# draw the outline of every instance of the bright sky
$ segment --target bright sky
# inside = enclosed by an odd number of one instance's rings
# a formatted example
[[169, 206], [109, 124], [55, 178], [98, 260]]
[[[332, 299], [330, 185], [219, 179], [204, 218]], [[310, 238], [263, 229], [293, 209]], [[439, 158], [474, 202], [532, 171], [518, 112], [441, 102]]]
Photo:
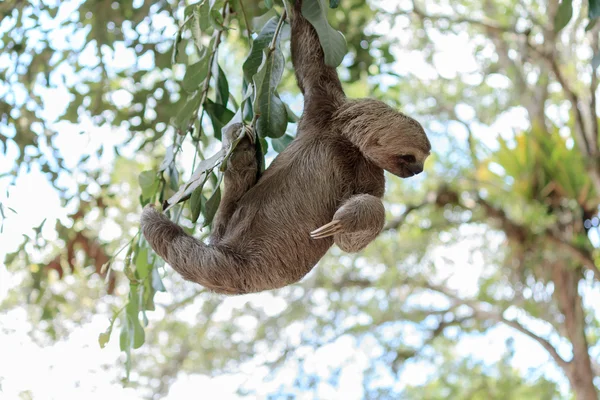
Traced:
[[[18, 394], [28, 391], [37, 399], [136, 399], [140, 398], [133, 390], [123, 388], [118, 380], [123, 371], [113, 365], [120, 355], [115, 334], [106, 349], [99, 349], [96, 336], [106, 328], [108, 316], [97, 315], [87, 324], [74, 330], [68, 339], [51, 346], [41, 346], [35, 343], [28, 334], [32, 329], [24, 309], [17, 308], [0, 312], [0, 398], [9, 400], [22, 398]], [[0, 202], [17, 210], [18, 216], [9, 218], [0, 237], [0, 259], [19, 245], [23, 234], [31, 235], [33, 227], [48, 219], [42, 234], [49, 239], [56, 237], [52, 229], [57, 218], [64, 218], [67, 211], [61, 208], [58, 197], [43, 175], [37, 169], [27, 173], [21, 173], [16, 186], [10, 188], [10, 198], [4, 198], [6, 180], [0, 180]], [[341, 374], [340, 382], [343, 392], [337, 392], [325, 384], [319, 390], [319, 398], [327, 398], [362, 399], [362, 372], [366, 367], [373, 348], [366, 343], [359, 346], [347, 338], [343, 338], [309, 357], [306, 366], [307, 370], [318, 371], [328, 365], [349, 361]], [[103, 143], [120, 143], [125, 136], [123, 132], [106, 130], [85, 122], [80, 126], [74, 127], [67, 125], [62, 126], [57, 141], [68, 165], [75, 166], [83, 150], [87, 152]], [[172, 387], [168, 400], [185, 398], [201, 389], [207, 398], [236, 399], [234, 389], [247, 378], [243, 376], [228, 376], [213, 378], [197, 375], [182, 375]], [[481, 260], [472, 249], [477, 244], [471, 239], [456, 245], [451, 254], [453, 265], [447, 265], [447, 271], [452, 277], [449, 283], [464, 294], [476, 291], [477, 280], [483, 269]], [[467, 335], [456, 344], [457, 353], [464, 355], [471, 354], [490, 363], [497, 361], [504, 352], [506, 339], [516, 334], [506, 327], [497, 327], [482, 335]], [[435, 37], [442, 50], [436, 58], [436, 68], [445, 76], [451, 78], [459, 71], [472, 71], [475, 64], [465, 37]], [[560, 382], [566, 390], [564, 380], [543, 349], [529, 338], [517, 335], [515, 339], [516, 356], [513, 363], [522, 371], [539, 367], [548, 376]], [[492, 127], [480, 127], [477, 133], [482, 137], [493, 138], [500, 132], [512, 132], [513, 128], [527, 128], [527, 120], [522, 110], [516, 109], [505, 114]], [[62, 89], [48, 89], [42, 94], [46, 101], [45, 115], [57, 115], [68, 103], [68, 94]], [[431, 370], [431, 365], [417, 361], [403, 371], [399, 384], [418, 384]], [[424, 61], [412, 53], [412, 57], [399, 57], [398, 72], [405, 70], [420, 71], [426, 80], [432, 71]], [[0, 264], [0, 303], [9, 290], [18, 288], [19, 282]], [[271, 296], [258, 294], [227, 300], [228, 307], [242, 307], [249, 299], [271, 301]], [[10, 169], [17, 155], [15, 147], [8, 146], [7, 157], [0, 158], [0, 173]], [[131, 60], [131, 53], [123, 47], [118, 47], [111, 60]], [[282, 381], [260, 385], [262, 394], [266, 394]], [[113, 156], [108, 151], [98, 165], [111, 165]], [[63, 15], [68, 15], [76, 6], [76, 2], [68, 2]], [[157, 302], [168, 304], [169, 297], [159, 292]], [[0, 69], [8, 62], [7, 57], [0, 55]], [[290, 370], [283, 380], [294, 379], [294, 371]], [[435, 254], [431, 256], [443, 265], [446, 261]], [[382, 25], [375, 28], [389, 33], [389, 27]], [[462, 110], [467, 116], [471, 110], [466, 105]], [[544, 333], [548, 327], [539, 326], [537, 331]], [[259, 369], [255, 375], [258, 379], [265, 372]], [[64, 181], [74, 183], [71, 177], [63, 176]], [[560, 348], [568, 358], [569, 348]], [[456, 130], [449, 134], [464, 135], [462, 131]], [[195, 320], [195, 314], [190, 311], [190, 321]], [[0, 97], [4, 88], [0, 84]], [[424, 297], [422, 301], [432, 301]]]

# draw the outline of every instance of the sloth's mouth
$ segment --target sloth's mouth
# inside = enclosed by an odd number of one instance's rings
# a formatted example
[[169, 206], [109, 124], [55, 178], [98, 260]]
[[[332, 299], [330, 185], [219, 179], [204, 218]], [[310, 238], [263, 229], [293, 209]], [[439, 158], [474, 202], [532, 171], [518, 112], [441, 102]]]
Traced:
[[408, 164], [404, 163], [400, 163], [399, 167], [399, 173], [395, 175], [402, 177], [402, 178], [406, 178], [414, 176], [422, 172], [423, 170], [423, 165], [424, 164], [415, 162], [415, 163]]
[[413, 176], [417, 174], [413, 172], [408, 169], [407, 167], [403, 166], [402, 166], [399, 174], [396, 174], [402, 178], [408, 178]]

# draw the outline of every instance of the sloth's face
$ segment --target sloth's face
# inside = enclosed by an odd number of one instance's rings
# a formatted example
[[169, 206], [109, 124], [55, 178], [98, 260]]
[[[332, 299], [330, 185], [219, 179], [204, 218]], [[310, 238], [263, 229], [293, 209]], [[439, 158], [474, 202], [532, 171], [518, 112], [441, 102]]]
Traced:
[[401, 113], [380, 101], [372, 99], [349, 100], [340, 110], [335, 118], [335, 122], [341, 126], [341, 132], [345, 136], [360, 149], [364, 156], [380, 167], [399, 177], [406, 178], [416, 175], [422, 172], [424, 168], [424, 163], [431, 150], [431, 145], [421, 124], [412, 118]]
[[376, 139], [373, 147], [366, 152], [368, 157], [372, 159], [377, 165], [393, 174], [402, 178], [408, 178], [423, 172], [425, 161], [429, 155], [431, 150], [431, 145], [422, 127], [416, 120], [399, 113], [395, 113], [395, 115], [390, 115], [389, 123], [378, 132], [375, 136]]

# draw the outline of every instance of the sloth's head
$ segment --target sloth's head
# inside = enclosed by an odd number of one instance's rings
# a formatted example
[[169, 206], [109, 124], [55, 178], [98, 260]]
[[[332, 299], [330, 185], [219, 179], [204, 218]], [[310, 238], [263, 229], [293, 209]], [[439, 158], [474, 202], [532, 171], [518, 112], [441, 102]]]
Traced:
[[400, 177], [405, 178], [413, 176], [422, 172], [424, 167], [424, 163], [431, 150], [431, 145], [421, 124], [412, 118], [397, 111], [380, 101], [371, 99], [351, 100], [341, 107], [334, 120], [339, 124], [342, 134], [346, 137], [360, 149], [364, 156], [380, 167]]

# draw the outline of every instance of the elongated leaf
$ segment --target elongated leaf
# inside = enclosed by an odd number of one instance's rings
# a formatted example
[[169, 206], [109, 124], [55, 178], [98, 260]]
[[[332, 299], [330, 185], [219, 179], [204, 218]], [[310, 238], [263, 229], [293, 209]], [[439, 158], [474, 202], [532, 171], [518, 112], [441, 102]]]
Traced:
[[174, 159], [174, 148], [173, 146], [169, 146], [166, 151], [165, 157], [164, 158], [159, 167], [159, 172], [163, 172], [164, 171], [173, 163]]
[[131, 338], [130, 325], [127, 321], [127, 316], [125, 316], [122, 323], [121, 328], [120, 334], [119, 338], [120, 350], [128, 353], [131, 347]]
[[257, 133], [262, 137], [278, 138], [285, 134], [287, 126], [287, 117], [286, 108], [276, 92], [269, 95], [265, 94], [260, 100], [261, 108], [261, 115], [257, 121]]
[[180, 187], [178, 191], [170, 198], [166, 201], [167, 205], [165, 211], [169, 209], [180, 201], [188, 196], [190, 196], [195, 189], [204, 184], [208, 173], [219, 165], [225, 155], [223, 149], [222, 149], [208, 159], [201, 161], [189, 181]]
[[564, 0], [560, 3], [555, 19], [555, 32], [559, 32], [568, 24], [572, 17], [573, 11], [572, 0]]
[[188, 66], [182, 82], [182, 86], [187, 92], [192, 93], [200, 88], [206, 77], [208, 73], [208, 62], [210, 57], [205, 53], [202, 58], [197, 62]]
[[130, 339], [132, 340], [131, 345], [134, 349], [141, 347], [145, 340], [145, 335], [144, 330], [139, 321], [140, 303], [140, 286], [136, 283], [131, 283], [130, 286], [129, 300], [126, 307], [126, 314], [129, 327]]
[[330, 4], [329, 2], [330, 8], [337, 8], [339, 6], [340, 0], [330, 0]]
[[332, 67], [336, 67], [340, 65], [347, 51], [346, 41], [343, 35], [338, 31], [331, 27], [327, 19], [327, 9], [322, 0], [303, 0], [301, 12], [303, 16], [309, 21], [316, 31], [324, 53], [325, 64]]
[[595, 71], [600, 65], [600, 53], [598, 53], [593, 56], [591, 64], [592, 64], [592, 67]]
[[273, 149], [278, 153], [281, 153], [293, 140], [295, 138], [287, 134], [279, 138], [273, 139], [272, 140]]
[[138, 279], [143, 280], [148, 276], [152, 266], [148, 261], [148, 248], [141, 248], [136, 257], [136, 272]]
[[256, 38], [252, 43], [252, 46], [249, 54], [242, 66], [244, 74], [244, 78], [249, 82], [251, 82], [253, 77], [256, 73], [263, 60], [263, 50], [268, 47], [273, 37], [278, 21], [277, 17], [273, 17], [266, 23]]
[[182, 40], [183, 27], [178, 30], [176, 37], [176, 38], [173, 45], [171, 61], [172, 64], [176, 64], [177, 60], [178, 52], [178, 48]]
[[257, 132], [260, 137], [279, 137], [283, 135], [287, 126], [287, 115], [286, 108], [275, 91], [282, 77], [285, 60], [283, 54], [277, 47], [272, 53], [268, 49], [264, 49], [263, 62], [254, 78], [256, 90], [254, 104], [255, 112], [260, 115], [257, 121]]
[[154, 290], [162, 292], [166, 292], [166, 288], [165, 288], [157, 268], [153, 268], [152, 273], [152, 279], [151, 279]]
[[192, 192], [189, 202], [189, 205], [191, 213], [191, 222], [196, 223], [198, 219], [202, 209], [203, 198], [202, 191], [204, 182]]
[[199, 50], [201, 51], [205, 48], [202, 42], [202, 29], [200, 25], [201, 14], [200, 13], [200, 6], [196, 6], [193, 10], [192, 15], [192, 20], [191, 31], [194, 42]]
[[284, 103], [285, 105], [288, 118], [288, 122], [293, 123], [295, 123], [299, 121], [299, 117], [289, 108], [288, 104]]
[[215, 29], [220, 30], [227, 29], [224, 25], [224, 19], [222, 13], [222, 9], [224, 5], [224, 0], [211, 0], [210, 3], [211, 3], [210, 7], [209, 18], [211, 24]]
[[156, 192], [158, 188], [159, 183], [157, 177], [156, 171], [148, 170], [150, 171], [144, 171], [140, 174], [138, 178], [140, 186], [142, 190], [142, 198], [147, 199], [151, 198]]
[[208, 34], [212, 32], [210, 21], [210, 3], [208, 0], [204, 0], [201, 4], [198, 10], [198, 20], [200, 25], [200, 29], [204, 32]]
[[588, 12], [588, 16], [590, 20], [594, 20], [600, 17], [600, 0], [589, 0]]
[[172, 190], [176, 191], [178, 189], [179, 185], [179, 173], [175, 165], [171, 165], [168, 169], [169, 182], [169, 186]]
[[199, 91], [195, 96], [189, 99], [173, 120], [174, 125], [180, 134], [184, 133], [188, 131], [192, 125], [192, 118], [200, 107], [201, 95]]
[[217, 61], [214, 64], [216, 68], [216, 74], [215, 72], [216, 80], [216, 103], [223, 105], [226, 108], [228, 103], [229, 97], [229, 86], [227, 78], [224, 72], [221, 68]]
[[213, 126], [214, 136], [220, 140], [221, 136], [222, 128], [228, 124], [235, 115], [232, 111], [220, 104], [212, 102], [209, 98], [204, 107], [211, 120]]
[[221, 192], [219, 184], [222, 178], [220, 178], [215, 190], [211, 196], [206, 202], [204, 206], [204, 221], [203, 225], [207, 226], [211, 224], [218, 209], [221, 199]]

